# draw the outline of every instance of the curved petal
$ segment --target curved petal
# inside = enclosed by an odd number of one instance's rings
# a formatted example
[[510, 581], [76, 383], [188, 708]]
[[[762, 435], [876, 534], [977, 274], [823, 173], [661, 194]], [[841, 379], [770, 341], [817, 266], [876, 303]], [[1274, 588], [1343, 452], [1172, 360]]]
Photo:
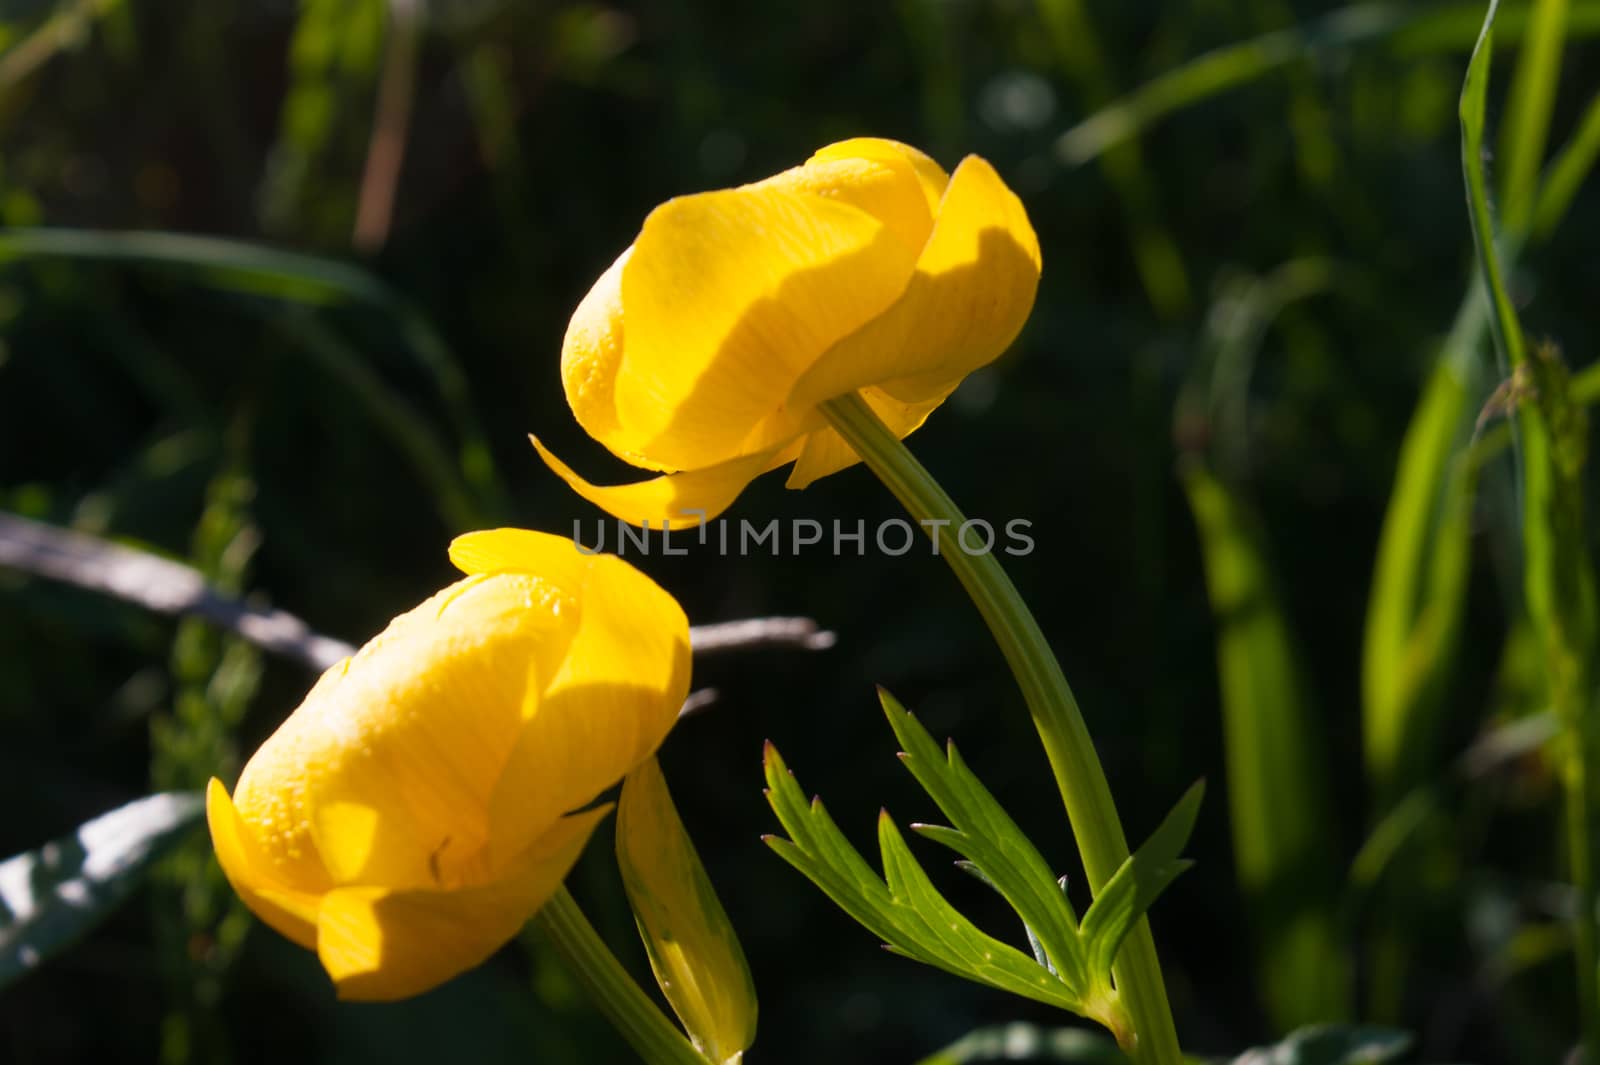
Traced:
[[492, 844], [497, 854], [515, 854], [560, 814], [586, 804], [655, 750], [676, 720], [689, 686], [690, 650], [687, 618], [673, 597], [616, 556], [598, 555], [582, 596], [582, 615], [564, 661], [526, 712], [527, 720], [495, 788], [491, 804]]
[[625, 485], [599, 486], [587, 482], [546, 448], [537, 438], [530, 438], [543, 461], [580, 496], [628, 524], [675, 530], [693, 528], [726, 510], [750, 481], [770, 467], [779, 450], [770, 449], [701, 468], [688, 470]]
[[454, 538], [449, 547], [450, 561], [465, 574], [472, 575], [511, 571], [523, 571], [536, 574], [560, 588], [575, 590], [582, 588], [591, 564], [591, 557], [577, 550], [573, 540], [558, 535], [516, 528], [501, 528], [465, 533]]
[[873, 160], [893, 165], [903, 164], [909, 166], [921, 188], [930, 216], [936, 216], [950, 177], [937, 162], [916, 148], [900, 142], [883, 138], [859, 137], [833, 143], [820, 149], [807, 160], [808, 165], [843, 159], [860, 158]]
[[674, 470], [704, 467], [792, 439], [751, 441], [750, 431], [781, 406], [793, 383], [829, 347], [883, 311], [899, 296], [911, 274], [916, 254], [865, 211], [824, 197], [772, 188], [743, 188], [686, 196], [665, 203], [650, 214], [622, 271], [622, 300], [626, 310], [627, 342], [613, 387], [622, 445]]
[[622, 300], [622, 271], [633, 251], [631, 244], [593, 285], [574, 312], [564, 336], [560, 363], [563, 386], [570, 408], [586, 432], [630, 464], [655, 470], [664, 468], [628, 448], [617, 418], [614, 387], [624, 350], [624, 320]]
[[[842, 470], [861, 461], [853, 449], [833, 428], [824, 426], [805, 437], [805, 445], [786, 483], [789, 489], [803, 489], [819, 478]], [[941, 394], [929, 401], [913, 404], [903, 403], [885, 395], [878, 388], [861, 389], [861, 395], [884, 423], [896, 436], [902, 439], [920, 427], [930, 414], [941, 404], [948, 393]]]
[[780, 189], [826, 197], [862, 209], [884, 224], [913, 254], [921, 251], [931, 231], [940, 196], [928, 197], [929, 184], [936, 183], [941, 194], [947, 178], [930, 158], [895, 142], [866, 138], [860, 138], [831, 145], [814, 154], [806, 163], [744, 188], [751, 189]]
[[1033, 305], [1040, 271], [1039, 244], [1020, 202], [985, 160], [970, 155], [955, 171], [941, 205], [934, 230], [902, 297], [886, 312], [834, 346], [800, 379], [787, 401], [791, 409], [803, 409], [831, 397], [875, 385], [896, 400], [914, 405], [949, 393], [967, 373], [995, 359], [1014, 340]]
[[337, 684], [319, 687], [295, 715], [308, 714], [321, 723], [316, 741], [301, 748], [302, 761], [277, 786], [281, 790], [303, 789], [317, 848], [333, 880], [340, 885], [379, 884], [394, 888], [452, 886], [476, 875], [488, 835], [488, 807], [493, 786], [521, 728], [524, 701], [536, 678], [552, 676], [577, 623], [577, 591], [525, 572], [503, 572], [462, 579], [397, 619], [353, 659]]
[[264, 861], [220, 780], [212, 778], [207, 786], [206, 801], [207, 820], [218, 860], [230, 885], [256, 916], [289, 939], [308, 949], [315, 949], [317, 916], [320, 903], [319, 895], [296, 890], [275, 880], [269, 865]]
[[555, 891], [578, 858], [591, 833], [609, 806], [562, 818], [512, 863], [501, 879], [482, 886], [450, 891], [398, 891], [369, 887], [338, 888], [325, 898], [317, 923], [315, 947], [342, 1000], [388, 1001], [419, 994], [482, 962], [508, 941]]

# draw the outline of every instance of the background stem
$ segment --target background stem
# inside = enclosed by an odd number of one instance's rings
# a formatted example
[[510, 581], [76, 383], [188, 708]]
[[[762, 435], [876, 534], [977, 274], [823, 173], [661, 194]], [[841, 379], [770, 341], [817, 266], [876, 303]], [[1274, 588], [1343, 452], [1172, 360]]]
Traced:
[[[983, 616], [1019, 684], [1046, 751], [1076, 839], [1091, 891], [1096, 892], [1130, 855], [1106, 778], [1075, 698], [1050, 647], [1017, 590], [992, 554], [975, 555], [955, 549], [940, 551]], [[856, 393], [823, 402], [820, 408], [831, 424], [918, 522], [943, 522], [944, 535], [954, 538], [966, 518], [943, 489]], [[1131, 1050], [1140, 1063], [1177, 1065], [1182, 1059], [1149, 924], [1142, 918], [1121, 949], [1114, 973], [1136, 1033]], [[923, 530], [933, 536], [939, 527], [925, 524]]]

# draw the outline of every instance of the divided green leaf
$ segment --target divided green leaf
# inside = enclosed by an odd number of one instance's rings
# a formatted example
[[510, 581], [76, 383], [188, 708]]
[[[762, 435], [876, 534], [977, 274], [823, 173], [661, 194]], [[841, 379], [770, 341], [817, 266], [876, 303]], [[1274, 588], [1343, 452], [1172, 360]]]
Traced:
[[903, 747], [902, 761], [952, 822], [952, 826], [914, 825], [916, 832], [962, 855], [957, 866], [996, 890], [1021, 917], [1033, 958], [979, 930], [938, 892], [886, 812], [878, 818], [878, 842], [884, 870], [881, 877], [842, 835], [818, 799], [807, 802], [794, 777], [770, 743], [764, 752], [768, 801], [790, 838], [767, 837], [766, 843], [896, 953], [983, 984], [1072, 1011], [1121, 1032], [1127, 1024], [1111, 975], [1112, 963], [1127, 932], [1166, 886], [1191, 864], [1177, 856], [1194, 825], [1203, 788], [1193, 787], [1151, 838], [1109, 881], [1081, 924], [1067, 896], [1065, 878], [1056, 878], [1041, 854], [951, 746], [941, 749], [915, 718], [887, 693], [879, 692], [890, 723]]
[[1109, 970], [1127, 933], [1172, 881], [1193, 865], [1192, 861], [1178, 857], [1192, 832], [1204, 792], [1204, 781], [1192, 785], [1147, 841], [1132, 854], [1103, 887], [1085, 915], [1080, 932], [1087, 946], [1091, 972], [1105, 972]]

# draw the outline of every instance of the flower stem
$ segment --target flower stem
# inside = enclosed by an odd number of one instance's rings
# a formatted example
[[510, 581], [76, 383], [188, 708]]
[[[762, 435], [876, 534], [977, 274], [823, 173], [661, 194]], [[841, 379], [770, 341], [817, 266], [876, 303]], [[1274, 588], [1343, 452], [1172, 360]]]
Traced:
[[530, 923], [551, 943], [594, 1002], [643, 1060], [651, 1065], [706, 1065], [706, 1060], [631, 977], [597, 933], [564, 886], [540, 910]]
[[[992, 554], [970, 554], [958, 548], [940, 551], [984, 618], [1016, 678], [1042, 740], [1074, 832], [1091, 891], [1096, 893], [1130, 855], [1108, 784], [1077, 703], [1055, 657], [1016, 588]], [[819, 407], [830, 423], [937, 543], [938, 530], [954, 538], [966, 519], [947, 494], [857, 393], [826, 401]], [[1135, 1029], [1130, 1050], [1141, 1065], [1179, 1065], [1182, 1058], [1148, 921], [1142, 917], [1119, 952], [1114, 976]]]

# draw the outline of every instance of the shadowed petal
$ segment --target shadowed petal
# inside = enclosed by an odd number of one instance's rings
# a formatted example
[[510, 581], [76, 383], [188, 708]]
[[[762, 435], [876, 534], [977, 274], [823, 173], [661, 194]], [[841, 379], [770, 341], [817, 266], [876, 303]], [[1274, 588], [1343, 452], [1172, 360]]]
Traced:
[[800, 379], [787, 402], [792, 409], [803, 409], [831, 397], [873, 385], [900, 402], [916, 405], [946, 394], [967, 374], [997, 357], [1015, 339], [1034, 303], [1041, 260], [1037, 240], [1020, 202], [985, 160], [969, 156], [956, 170], [945, 193], [931, 237], [904, 292], [892, 308], [834, 346]]
[[372, 1001], [394, 1000], [419, 994], [482, 962], [508, 941], [560, 885], [601, 818], [610, 810], [608, 805], [560, 819], [506, 869], [504, 877], [483, 886], [447, 891], [393, 891], [385, 888], [353, 887], [336, 889], [324, 899], [317, 924], [315, 946], [323, 966], [335, 982], [340, 999]]
[[598, 555], [582, 596], [582, 616], [564, 661], [531, 708], [491, 800], [492, 840], [497, 853], [514, 854], [563, 812], [586, 804], [654, 751], [676, 720], [689, 686], [690, 656], [687, 619], [675, 599], [616, 556]]

